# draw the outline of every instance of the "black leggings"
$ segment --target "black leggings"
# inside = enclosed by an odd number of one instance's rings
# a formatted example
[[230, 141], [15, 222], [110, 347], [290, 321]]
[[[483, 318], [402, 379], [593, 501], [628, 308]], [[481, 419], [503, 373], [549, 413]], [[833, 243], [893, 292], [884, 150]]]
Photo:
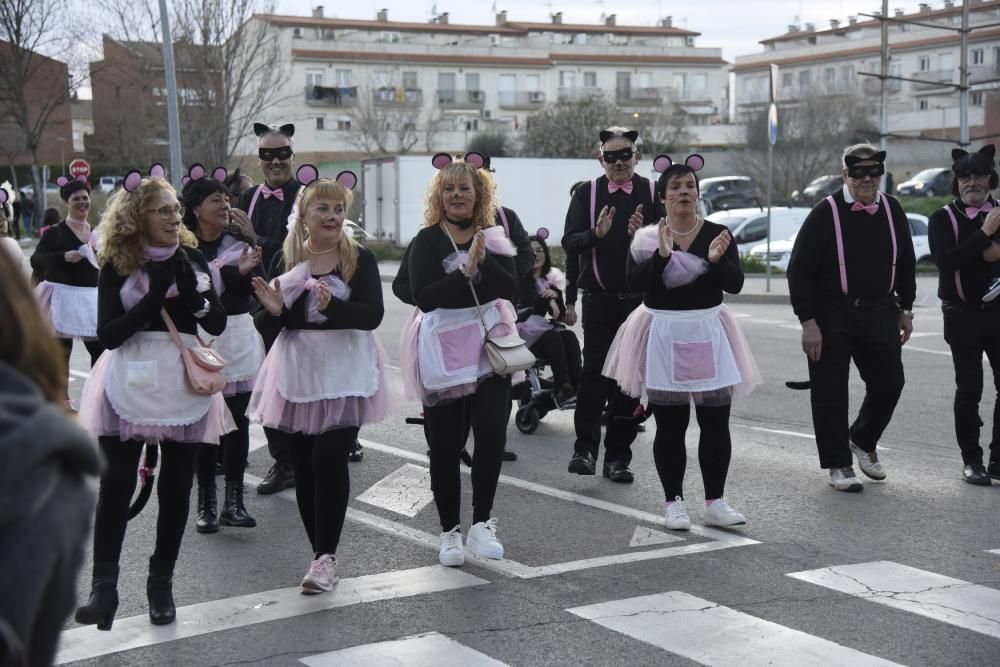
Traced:
[[[244, 466], [249, 450], [249, 420], [246, 415], [251, 393], [245, 392], [224, 398], [238, 429], [223, 436], [220, 443], [222, 450], [222, 460], [226, 483], [243, 484]], [[211, 445], [200, 445], [198, 457], [198, 482], [200, 487], [210, 487], [215, 485], [215, 466], [218, 459], [218, 447]]]
[[552, 329], [544, 333], [530, 348], [533, 354], [546, 360], [552, 369], [554, 385], [557, 389], [566, 384], [570, 384], [575, 388], [579, 387], [582, 362], [582, 357], [579, 342], [575, 334], [570, 329]]
[[430, 464], [431, 486], [443, 530], [448, 531], [460, 524], [461, 487], [460, 454], [465, 445], [470, 420], [475, 444], [471, 473], [473, 492], [473, 523], [485, 521], [490, 518], [502, 462], [510, 404], [510, 378], [493, 375], [482, 382], [474, 394], [438, 405], [424, 407], [425, 430], [430, 450]]
[[[124, 442], [114, 436], [99, 437], [100, 448], [106, 460], [106, 466], [101, 476], [94, 530], [94, 562], [118, 563], [127, 526], [129, 506], [136, 486], [139, 460], [145, 443], [133, 440]], [[154, 556], [164, 561], [176, 561], [188, 517], [190, 495], [199, 445], [165, 441], [160, 444], [160, 462], [157, 468], [157, 486], [158, 510]]]
[[[668, 406], [652, 405], [656, 425], [656, 431], [653, 448], [654, 460], [667, 500], [671, 501], [678, 496], [683, 497], [683, 482], [686, 464], [685, 434], [690, 418], [690, 404]], [[722, 498], [731, 456], [731, 438], [729, 428], [730, 404], [716, 407], [696, 406], [696, 417], [701, 430], [699, 439], [698, 456], [704, 483], [706, 500]]]
[[295, 492], [300, 515], [314, 553], [335, 555], [340, 540], [350, 496], [350, 480], [348, 467], [350, 447], [359, 434], [359, 427], [345, 427], [331, 430], [318, 435], [308, 435], [300, 433], [288, 434], [287, 441], [296, 480]]

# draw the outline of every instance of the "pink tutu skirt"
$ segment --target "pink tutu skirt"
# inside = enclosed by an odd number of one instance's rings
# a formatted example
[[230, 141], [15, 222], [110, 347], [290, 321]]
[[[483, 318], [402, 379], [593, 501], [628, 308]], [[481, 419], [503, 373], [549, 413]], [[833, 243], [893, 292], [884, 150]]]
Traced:
[[379, 385], [372, 396], [350, 396], [306, 402], [295, 402], [284, 399], [279, 390], [279, 380], [281, 372], [294, 372], [296, 369], [282, 369], [278, 354], [268, 353], [257, 377], [246, 415], [255, 423], [289, 433], [320, 434], [333, 429], [347, 427], [358, 427], [383, 420], [392, 408], [392, 394], [386, 371], [388, 357], [377, 336], [373, 336], [379, 371]]
[[645, 374], [647, 350], [653, 315], [641, 307], [634, 310], [619, 329], [607, 355], [602, 374], [618, 383], [622, 392], [634, 398], [640, 398], [646, 395], [650, 403], [662, 405], [686, 404], [693, 400], [696, 405], [718, 406], [731, 403], [733, 396], [741, 397], [750, 394], [754, 387], [762, 383], [762, 377], [743, 333], [729, 310], [724, 305], [719, 312], [724, 333], [732, 351], [742, 379], [739, 384], [710, 391], [696, 392], [646, 391]]
[[211, 402], [208, 411], [202, 419], [186, 424], [149, 425], [133, 423], [119, 416], [107, 396], [105, 389], [109, 368], [116, 350], [108, 350], [101, 355], [93, 368], [82, 393], [78, 415], [81, 423], [93, 436], [117, 436], [121, 441], [142, 440], [172, 441], [182, 443], [218, 445], [224, 434], [236, 430], [235, 423], [220, 392], [204, 399]]

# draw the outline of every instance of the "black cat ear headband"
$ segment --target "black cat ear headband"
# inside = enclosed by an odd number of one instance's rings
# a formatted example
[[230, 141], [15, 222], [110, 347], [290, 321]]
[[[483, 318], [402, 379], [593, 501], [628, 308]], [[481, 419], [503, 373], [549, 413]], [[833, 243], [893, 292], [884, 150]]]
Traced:
[[637, 141], [639, 133], [635, 130], [631, 130], [618, 134], [608, 130], [602, 130], [599, 135], [600, 141], [602, 145], [611, 139], [617, 136], [620, 136], [628, 140], [633, 143]]
[[951, 153], [954, 163], [952, 168], [953, 172], [957, 174], [979, 173], [986, 174], [995, 171], [995, 159], [996, 149], [994, 144], [986, 144], [980, 150], [975, 153], [971, 153], [959, 148], [952, 149]]
[[[126, 174], [122, 185], [123, 189], [130, 193], [136, 191], [139, 187], [143, 178], [143, 174], [138, 170], [131, 170]], [[166, 174], [165, 167], [160, 163], [156, 162], [151, 165], [148, 171], [148, 177], [165, 178]]]
[[[196, 163], [189, 167], [188, 172], [182, 179], [182, 186], [193, 180], [197, 180], [203, 178], [208, 175], [203, 165]], [[210, 177], [223, 184], [228, 175], [228, 171], [223, 166], [217, 166], [212, 172]]]
[[[667, 155], [661, 154], [654, 159], [653, 164], [654, 170], [659, 173], [664, 173], [668, 169], [675, 164], [671, 158]], [[690, 168], [695, 172], [699, 172], [704, 168], [705, 162], [703, 157], [699, 154], [692, 154], [685, 159], [684, 164]]]
[[293, 137], [295, 130], [295, 125], [290, 123], [279, 126], [270, 125], [262, 123], [256, 122], [253, 125], [254, 134], [258, 137], [275, 131], [288, 137]]
[[887, 156], [886, 151], [880, 151], [872, 155], [865, 157], [853, 155], [844, 156], [844, 162], [847, 168], [849, 169], [854, 166], [863, 161], [871, 161], [879, 163], [884, 163]]
[[[463, 162], [477, 169], [483, 168], [487, 161], [485, 157], [480, 153], [476, 152], [469, 152], [464, 155]], [[450, 153], [441, 152], [434, 155], [431, 160], [431, 164], [438, 170], [440, 170], [452, 163], [454, 159]]]

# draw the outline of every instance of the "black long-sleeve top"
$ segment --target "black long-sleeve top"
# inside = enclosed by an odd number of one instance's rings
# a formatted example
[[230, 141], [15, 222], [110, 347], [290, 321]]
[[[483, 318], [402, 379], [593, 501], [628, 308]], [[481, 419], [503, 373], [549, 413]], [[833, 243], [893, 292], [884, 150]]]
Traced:
[[[140, 331], [168, 331], [160, 313], [161, 307], [166, 309], [180, 333], [196, 334], [199, 325], [209, 334], [217, 336], [225, 330], [227, 314], [214, 289], [199, 293], [181, 293], [174, 297], [164, 299], [150, 291], [135, 307], [127, 311], [121, 301], [120, 291], [128, 276], [120, 276], [109, 261], [100, 270], [98, 289], [98, 321], [97, 332], [99, 340], [106, 349], [114, 349], [121, 346], [128, 338]], [[180, 261], [190, 261], [200, 272], [209, 273], [208, 265], [202, 253], [195, 249], [181, 248], [177, 250], [187, 258], [174, 256], [160, 263], [169, 267], [170, 271], [179, 274]], [[194, 317], [194, 313], [203, 309], [205, 300], [209, 305], [209, 312], [200, 319]]]
[[[284, 197], [283, 201], [273, 197], [266, 198], [262, 195], [258, 196], [251, 218], [251, 222], [262, 249], [262, 266], [271, 268], [275, 256], [281, 249], [287, 234], [288, 217], [291, 213], [294, 202], [301, 184], [293, 177], [281, 187]], [[254, 195], [262, 185], [258, 185], [243, 192], [239, 201], [238, 208], [248, 213]]]
[[[639, 204], [643, 205], [643, 226], [655, 223], [663, 216], [662, 206], [654, 201], [649, 180], [636, 174], [632, 178], [633, 189], [630, 194], [620, 189], [612, 193], [607, 192], [609, 179], [605, 176], [598, 177], [594, 214], [595, 225], [603, 206], [615, 207], [615, 215], [610, 229], [604, 238], [597, 238], [596, 230], [591, 227], [590, 193], [593, 182], [588, 181], [576, 189], [567, 212], [562, 245], [568, 256], [574, 254], [578, 256], [579, 275], [575, 283], [580, 289], [600, 291], [627, 292], [625, 260], [632, 237], [628, 235], [628, 221]], [[596, 251], [598, 269], [603, 287], [598, 281], [593, 269], [593, 255]]]
[[[955, 216], [958, 228], [958, 238], [957, 243], [951, 219], [944, 207], [930, 215], [928, 230], [930, 249], [939, 270], [938, 296], [944, 301], [961, 303], [955, 282], [955, 271], [959, 271], [963, 294], [967, 303], [978, 304], [990, 283], [1000, 275], [1000, 262], [988, 262], [981, 256], [993, 241], [980, 229], [985, 219], [985, 213], [978, 214], [976, 218], [970, 219], [964, 213], [968, 205], [957, 199], [947, 205]], [[990, 197], [990, 201], [997, 207], [997, 202]]]
[[82, 243], [70, 227], [64, 221], [49, 228], [42, 236], [30, 261], [32, 268], [39, 280], [81, 287], [96, 287], [98, 283], [98, 270], [85, 258], [75, 263], [68, 262], [65, 258], [65, 252], [78, 250]]
[[[516, 274], [519, 278], [530, 274], [534, 263], [534, 254], [529, 235], [516, 212], [506, 207], [501, 207], [505, 213], [508, 224], [508, 237], [517, 250], [517, 254], [515, 258]], [[502, 220], [498, 209], [495, 219], [495, 224], [502, 226]]]
[[[245, 275], [240, 273], [238, 265], [225, 265], [220, 268], [220, 274], [225, 287], [221, 297], [221, 301], [228, 315], [236, 315], [249, 313], [254, 304], [254, 296], [251, 281], [254, 276], [265, 277], [262, 264], [254, 268]], [[199, 248], [208, 263], [217, 258], [220, 246], [227, 234], [223, 234], [213, 241], [207, 241], [199, 238]]]
[[[643, 293], [643, 303], [650, 308], [660, 310], [693, 310], [711, 308], [723, 302], [723, 292], [737, 294], [742, 290], [744, 278], [736, 243], [732, 242], [717, 263], [708, 263], [708, 270], [689, 284], [668, 289], [663, 283], [662, 273], [674, 256], [664, 258], [657, 252], [641, 263], [637, 263], [630, 252], [627, 258], [628, 290]], [[710, 243], [727, 227], [705, 220], [686, 252], [708, 261]], [[680, 250], [675, 242], [673, 250]]]
[[579, 255], [572, 253], [565, 253], [566, 281], [565, 299], [567, 305], [573, 305], [576, 303], [578, 290], [577, 284], [579, 279]]
[[413, 297], [409, 274], [409, 259], [412, 241], [404, 250], [397, 273], [392, 283], [392, 290], [395, 296], [402, 302], [412, 306], [416, 305], [415, 301]]
[[[893, 290], [889, 290], [892, 264], [892, 243], [885, 212], [881, 207], [873, 216], [864, 211], [851, 211], [851, 204], [846, 203], [843, 189], [833, 194], [840, 215], [849, 298], [876, 299], [896, 295], [901, 309], [911, 310], [915, 297], [915, 259], [909, 225], [905, 212], [895, 197], [887, 196], [891, 208], [897, 243], [896, 273]], [[824, 199], [813, 208], [798, 232], [790, 258], [787, 272], [791, 302], [796, 316], [803, 322], [814, 318], [822, 304], [843, 299], [840, 276], [834, 220], [829, 203]]]
[[[467, 308], [476, 306], [467, 277], [458, 269], [446, 274], [442, 261], [455, 250], [441, 225], [422, 228], [411, 242], [409, 249], [408, 271], [414, 303], [422, 312], [429, 312], [439, 308]], [[479, 266], [479, 276], [475, 283], [475, 288], [480, 304], [497, 299], [505, 299], [513, 302], [517, 289], [516, 271], [514, 258], [495, 254], [487, 250], [484, 260]], [[471, 240], [463, 244], [457, 244], [460, 250], [468, 250], [471, 245]]]
[[558, 309], [558, 313], [552, 313], [550, 301], [554, 299], [542, 297], [538, 292], [536, 285], [536, 279], [532, 273], [521, 278], [517, 304], [517, 308], [520, 322], [534, 314], [561, 320], [566, 311], [566, 306], [563, 296], [563, 292], [557, 287], [550, 285], [549, 287], [558, 295], [554, 298]]
[[[347, 329], [374, 330], [379, 326], [384, 315], [384, 307], [381, 280], [374, 254], [366, 248], [359, 247], [357, 268], [353, 276], [347, 283], [351, 290], [349, 298], [345, 300], [332, 296], [328, 305], [320, 313], [327, 318], [323, 322], [308, 322], [306, 306], [308, 291], [304, 291], [289, 307], [285, 307], [279, 315], [273, 316], [265, 309], [261, 308], [254, 317], [256, 327], [266, 341], [274, 340], [282, 329], [313, 330], [343, 330]], [[338, 269], [332, 275], [343, 278]], [[280, 253], [275, 259], [277, 267], [281, 258]], [[314, 278], [322, 277], [316, 274]]]

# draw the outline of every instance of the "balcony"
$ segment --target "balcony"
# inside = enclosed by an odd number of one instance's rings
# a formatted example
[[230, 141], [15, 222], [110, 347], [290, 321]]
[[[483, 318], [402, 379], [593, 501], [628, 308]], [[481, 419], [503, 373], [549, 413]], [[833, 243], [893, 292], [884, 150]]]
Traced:
[[484, 106], [486, 98], [485, 92], [481, 90], [453, 90], [447, 89], [443, 90], [439, 89], [437, 93], [438, 105], [443, 109], [479, 109]]
[[560, 87], [557, 92], [559, 101], [581, 101], [593, 98], [602, 98], [604, 95], [604, 91], [596, 87]]
[[[867, 95], [876, 95], [880, 94], [881, 88], [880, 86], [881, 82], [879, 79], [871, 77], [863, 77], [862, 86], [862, 91]], [[888, 93], [900, 92], [902, 85], [901, 81], [890, 79], [886, 81], [886, 89]]]
[[978, 65], [970, 67], [969, 72], [969, 84], [975, 84], [981, 82], [992, 82], [992, 87], [996, 87], [1000, 86], [1000, 82], [995, 80], [1000, 78], [1000, 62], [990, 65]]
[[650, 106], [661, 105], [663, 102], [663, 97], [659, 89], [653, 88], [631, 88], [629, 89], [620, 89], [616, 91], [616, 101], [619, 105], [628, 107], [641, 106]]
[[913, 73], [911, 78], [914, 79], [913, 86], [914, 90], [942, 89], [945, 87], [934, 84], [945, 83], [949, 84], [954, 83], [958, 74], [953, 70], [948, 70], [939, 70]]
[[356, 106], [358, 91], [356, 86], [352, 87], [339, 87], [305, 86], [305, 103], [309, 106], [352, 107]]
[[418, 107], [422, 106], [423, 100], [423, 94], [421, 89], [414, 88], [392, 87], [384, 87], [376, 89], [373, 93], [373, 99], [375, 106], [384, 107]]
[[545, 103], [545, 93], [542, 91], [500, 91], [498, 94], [498, 104], [500, 108], [509, 109], [537, 109], [543, 107]]

